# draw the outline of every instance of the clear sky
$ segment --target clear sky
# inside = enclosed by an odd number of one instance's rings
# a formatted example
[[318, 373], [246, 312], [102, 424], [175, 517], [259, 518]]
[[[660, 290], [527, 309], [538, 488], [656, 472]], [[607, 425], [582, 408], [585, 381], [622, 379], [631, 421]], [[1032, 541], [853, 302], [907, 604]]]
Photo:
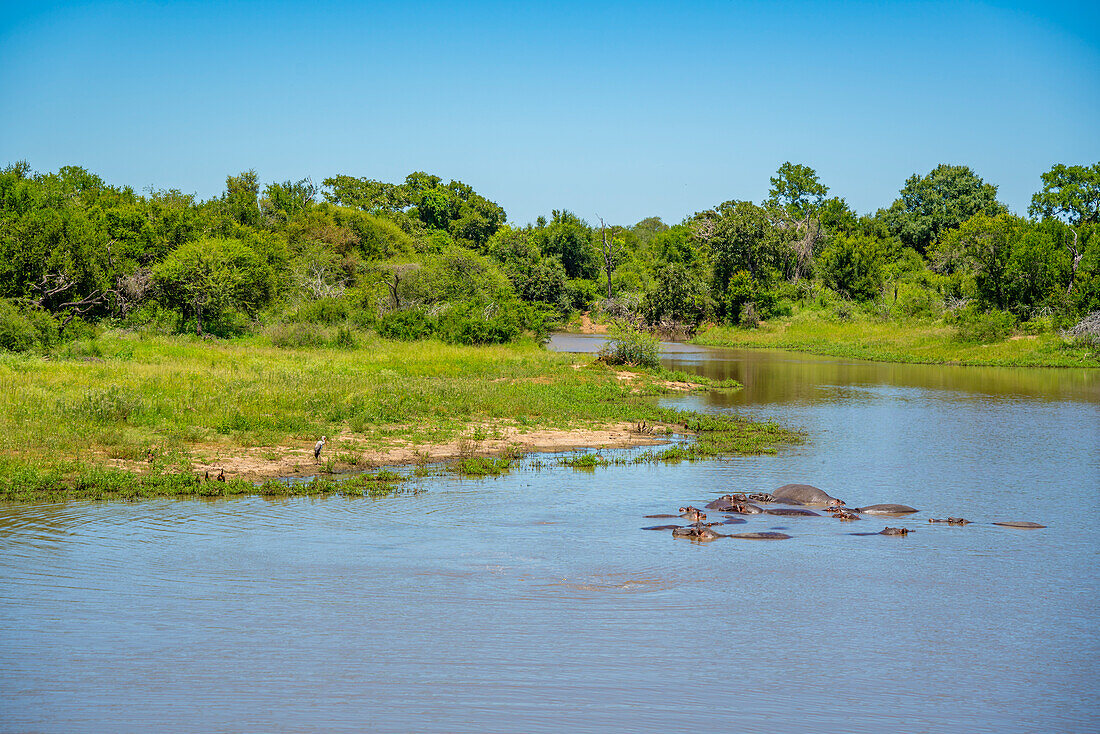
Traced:
[[824, 183], [862, 213], [890, 204], [907, 176], [944, 162], [970, 165], [1021, 214], [1051, 164], [1100, 161], [1100, 3], [668, 2], [384, 2], [26, 2], [0, 5], [0, 165], [26, 158], [36, 171], [80, 164], [115, 184], [178, 189], [207, 198], [223, 190], [225, 175], [254, 167], [263, 182], [344, 174], [396, 181], [417, 169], [464, 181], [505, 208], [511, 220], [522, 224], [557, 207], [623, 224], [658, 215], [670, 223], [725, 200], [766, 198], [770, 175], [786, 159], [815, 167]]

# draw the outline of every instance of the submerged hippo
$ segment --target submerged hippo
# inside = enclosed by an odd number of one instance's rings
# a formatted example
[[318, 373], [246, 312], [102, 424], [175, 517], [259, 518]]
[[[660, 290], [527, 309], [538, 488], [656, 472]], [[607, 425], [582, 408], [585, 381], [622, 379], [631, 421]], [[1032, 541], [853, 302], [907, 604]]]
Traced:
[[[740, 514], [759, 514], [765, 511], [761, 508], [746, 501], [728, 501], [718, 500], [719, 506], [717, 509], [724, 512], [730, 512]], [[711, 508], [716, 503], [712, 503], [706, 507]]]
[[782, 532], [763, 531], [765, 532], [749, 532], [730, 535], [728, 537], [732, 538], [756, 540], [776, 540], [789, 539], [792, 537]]
[[880, 531], [879, 535], [896, 536], [903, 536], [908, 534], [910, 530], [906, 528], [885, 527], [883, 531]]
[[964, 525], [969, 524], [972, 522], [963, 518], [948, 517], [948, 518], [935, 519], [929, 518], [928, 523], [944, 523], [952, 525]]
[[655, 530], [659, 531], [666, 530], [672, 530], [680, 528], [684, 526], [674, 525], [661, 525], [655, 526], [644, 527], [640, 529], [647, 530]]
[[768, 503], [775, 501], [774, 495], [767, 493], [749, 493], [747, 498], [749, 501]]
[[705, 526], [691, 526], [687, 527], [674, 529], [672, 533], [673, 537], [686, 538], [698, 541], [708, 541], [728, 536], [716, 532]]
[[788, 508], [776, 508], [764, 510], [766, 514], [781, 516], [820, 516], [819, 513], [804, 509]]
[[898, 504], [877, 504], [859, 508], [854, 508], [854, 512], [865, 514], [878, 514], [897, 515], [917, 512], [917, 509], [906, 505]]
[[857, 515], [851, 512], [841, 510], [837, 511], [831, 512], [831, 516], [835, 519], [846, 521], [860, 520], [861, 518]]
[[775, 490], [771, 493], [776, 501], [784, 502], [793, 501], [797, 504], [842, 505], [843, 501], [833, 497], [823, 490], [812, 485], [800, 484], [788, 484]]
[[680, 516], [696, 523], [704, 522], [706, 519], [706, 514], [693, 506], [679, 507]]
[[726, 516], [723, 520], [721, 524], [745, 524], [747, 521], [741, 518], [729, 516]]
[[1031, 529], [1044, 528], [1048, 526], [1028, 521], [1006, 521], [1004, 522], [995, 522], [992, 524], [1007, 527], [1025, 529]]

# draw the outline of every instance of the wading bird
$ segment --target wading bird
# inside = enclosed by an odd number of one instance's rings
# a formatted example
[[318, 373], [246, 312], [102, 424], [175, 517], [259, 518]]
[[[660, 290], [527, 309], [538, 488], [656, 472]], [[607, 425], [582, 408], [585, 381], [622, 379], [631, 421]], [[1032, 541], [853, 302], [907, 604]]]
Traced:
[[322, 435], [322, 438], [315, 443], [314, 450], [315, 459], [319, 460], [319, 456], [323, 447], [326, 442], [326, 437]]

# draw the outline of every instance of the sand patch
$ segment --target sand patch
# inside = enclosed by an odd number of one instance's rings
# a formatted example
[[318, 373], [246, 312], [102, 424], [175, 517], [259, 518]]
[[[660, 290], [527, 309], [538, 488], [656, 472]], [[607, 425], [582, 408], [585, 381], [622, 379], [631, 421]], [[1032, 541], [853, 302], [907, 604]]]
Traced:
[[[395, 438], [390, 445], [381, 447], [360, 435], [347, 431], [338, 436], [329, 436], [319, 461], [314, 459], [312, 443], [245, 448], [214, 444], [200, 444], [192, 447], [192, 470], [201, 476], [209, 471], [211, 479], [223, 470], [227, 478], [259, 480], [284, 476], [310, 476], [318, 474], [328, 460], [335, 459], [334, 471], [339, 472], [388, 466], [443, 462], [467, 456], [491, 456], [540, 452], [560, 452], [585, 448], [623, 448], [667, 444], [673, 434], [673, 427], [661, 425], [620, 423], [604, 428], [550, 429], [524, 429], [517, 427], [487, 426], [474, 423], [468, 427], [464, 437], [437, 443], [417, 443]], [[104, 464], [140, 474], [148, 469], [148, 462], [106, 458]], [[486, 434], [492, 437], [475, 439], [468, 436]]]

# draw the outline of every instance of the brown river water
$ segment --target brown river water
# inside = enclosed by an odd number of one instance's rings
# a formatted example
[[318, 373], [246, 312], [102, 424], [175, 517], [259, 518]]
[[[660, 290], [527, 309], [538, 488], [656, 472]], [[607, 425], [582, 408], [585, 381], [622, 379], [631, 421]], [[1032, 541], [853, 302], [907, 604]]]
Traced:
[[[498, 479], [423, 478], [410, 493], [383, 499], [318, 498], [103, 502], [0, 506], [0, 732], [659, 732], [698, 728], [722, 732], [1100, 732], [1100, 572], [1100, 371], [883, 365], [791, 354], [666, 346], [666, 365], [745, 383], [745, 390], [665, 399], [670, 406], [780, 420], [807, 432], [806, 444], [765, 456], [665, 465], [523, 469]], [[811, 482], [855, 506], [892, 501], [918, 507], [917, 515], [842, 523], [827, 517], [751, 516], [723, 532], [782, 530], [794, 538], [776, 543], [721, 539], [704, 545], [639, 528], [657, 522], [642, 518], [735, 491], [765, 491], [790, 482]], [[599, 338], [560, 335], [551, 348], [592, 352]], [[887, 525], [911, 528], [907, 537], [859, 536]], [[966, 527], [930, 525], [927, 518], [953, 515], [975, 521]], [[1030, 519], [1048, 528], [1016, 531], [991, 522]]]

